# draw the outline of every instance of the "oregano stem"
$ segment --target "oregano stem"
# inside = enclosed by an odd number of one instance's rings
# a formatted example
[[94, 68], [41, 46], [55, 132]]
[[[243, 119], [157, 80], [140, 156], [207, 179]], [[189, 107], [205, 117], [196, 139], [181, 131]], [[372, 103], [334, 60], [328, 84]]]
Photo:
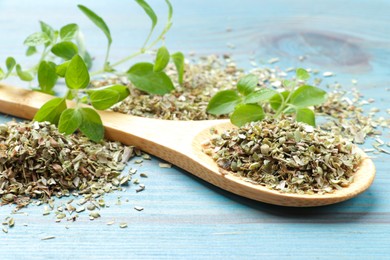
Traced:
[[116, 62], [111, 65], [113, 67], [117, 66], [127, 61], [144, 53], [144, 51], [143, 53], [140, 49], [140, 51], [134, 53]]
[[168, 27], [165, 27], [161, 34], [148, 46], [147, 45], [146, 49], [150, 49], [151, 48], [155, 45], [160, 41], [161, 41], [169, 29]]
[[103, 67], [103, 71], [106, 71], [107, 62], [108, 62], [109, 55], [111, 44], [112, 43], [108, 43], [108, 44], [107, 48], [104, 62]]
[[151, 30], [148, 35], [141, 49], [141, 50], [145, 50], [145, 48], [151, 37], [153, 32], [153, 30]]

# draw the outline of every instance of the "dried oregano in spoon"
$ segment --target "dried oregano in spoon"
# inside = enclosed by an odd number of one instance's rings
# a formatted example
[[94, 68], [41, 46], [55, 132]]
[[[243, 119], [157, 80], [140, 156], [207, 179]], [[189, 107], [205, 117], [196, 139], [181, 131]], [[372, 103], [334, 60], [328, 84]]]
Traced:
[[13, 122], [0, 126], [0, 204], [15, 203], [20, 208], [29, 204], [32, 197], [46, 203], [53, 196], [61, 197], [67, 196], [74, 191], [88, 198], [94, 198], [109, 192], [120, 189], [121, 185], [127, 183], [132, 176], [124, 176], [120, 174], [129, 158], [134, 155], [134, 147], [127, 147], [117, 142], [105, 142], [95, 143], [80, 135], [66, 135], [59, 133], [56, 126], [45, 122], [36, 122], [20, 123]]
[[348, 186], [353, 180], [353, 175], [360, 163], [360, 156], [353, 151], [353, 145], [343, 139], [338, 135], [334, 135], [303, 123], [297, 122], [287, 118], [278, 120], [265, 120], [258, 122], [253, 122], [236, 129], [229, 130], [219, 135], [215, 134], [205, 145], [205, 152], [210, 155], [222, 169], [232, 172], [250, 182], [283, 192], [303, 194], [320, 194], [329, 193], [337, 189]]

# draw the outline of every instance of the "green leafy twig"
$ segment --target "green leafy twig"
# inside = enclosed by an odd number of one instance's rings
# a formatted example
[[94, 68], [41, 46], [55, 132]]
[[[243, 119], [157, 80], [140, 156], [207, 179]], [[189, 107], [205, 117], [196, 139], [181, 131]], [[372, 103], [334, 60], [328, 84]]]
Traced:
[[[63, 73], [68, 61], [75, 55], [78, 54], [83, 58], [89, 70], [92, 66], [92, 59], [90, 54], [85, 48], [85, 44], [78, 25], [73, 23], [65, 25], [58, 30], [53, 29], [49, 24], [40, 21], [41, 31], [32, 34], [25, 39], [24, 44], [27, 46], [26, 55], [31, 56], [37, 53], [41, 48], [41, 54], [37, 64], [29, 69], [23, 70], [21, 65], [16, 62], [14, 58], [10, 57], [6, 59], [6, 72], [0, 66], [0, 80], [9, 77], [14, 70], [17, 76], [22, 80], [27, 81], [33, 81], [37, 76], [39, 85], [35, 90], [41, 91], [46, 93], [53, 94], [53, 89], [56, 84], [57, 79], [53, 69], [54, 64], [56, 68], [56, 73]], [[90, 74], [94, 76], [104, 73], [112, 73], [120, 75], [126, 75], [126, 73], [115, 71], [116, 67], [138, 56], [146, 53], [153, 48], [160, 42], [164, 43], [164, 37], [171, 27], [172, 23], [173, 8], [169, 0], [165, 0], [168, 7], [168, 18], [164, 28], [152, 43], [149, 42], [153, 34], [158, 21], [157, 15], [149, 4], [143, 0], [134, 0], [141, 7], [152, 21], [152, 26], [144, 43], [140, 50], [125, 57], [115, 62], [110, 63], [110, 50], [113, 41], [109, 27], [103, 18], [84, 5], [78, 5], [78, 7], [103, 33], [107, 40], [107, 45], [103, 68]], [[162, 94], [169, 93], [172, 89], [173, 84], [171, 80], [164, 71], [167, 64], [172, 59], [178, 69], [178, 75], [180, 84], [182, 83], [184, 62], [184, 58], [183, 54], [179, 52], [175, 53], [170, 56], [168, 51], [164, 44], [158, 50], [153, 72], [151, 73], [148, 66], [137, 66], [128, 70], [130, 74], [133, 71], [137, 68], [137, 77], [129, 75], [129, 80], [137, 78], [136, 82], [132, 82], [134, 86], [151, 94]], [[145, 88], [141, 87], [148, 83], [151, 75], [156, 80], [153, 85], [155, 87]]]
[[[38, 121], [48, 121], [58, 125], [61, 132], [69, 134], [79, 130], [92, 140], [97, 141], [103, 137], [104, 131], [100, 116], [94, 109], [81, 106], [85, 102], [92, 104], [95, 109], [104, 110], [126, 98], [130, 93], [128, 87], [120, 85], [107, 86], [97, 89], [88, 89], [90, 81], [90, 75], [98, 75], [102, 73], [115, 73], [119, 75], [126, 75], [135, 87], [148, 93], [161, 95], [171, 92], [174, 88], [172, 81], [164, 71], [171, 59], [177, 68], [179, 85], [183, 83], [184, 65], [184, 56], [180, 51], [171, 55], [164, 44], [164, 38], [172, 25], [173, 8], [169, 0], [165, 0], [168, 7], [168, 19], [163, 31], [149, 44], [158, 20], [156, 13], [145, 0], [134, 0], [141, 6], [152, 22], [152, 26], [144, 43], [140, 50], [114, 63], [110, 62], [110, 50], [113, 41], [109, 27], [102, 17], [98, 15], [86, 6], [78, 5], [78, 7], [105, 35], [108, 43], [103, 68], [90, 74], [88, 70], [92, 67], [92, 59], [85, 47], [84, 37], [81, 33], [77, 24], [71, 23], [56, 30], [44, 22], [40, 22], [41, 31], [32, 34], [25, 39], [24, 43], [27, 47], [26, 55], [31, 56], [41, 51], [38, 64], [24, 71], [12, 56], [7, 58], [5, 72], [0, 66], [0, 80], [15, 74], [23, 81], [32, 81], [37, 77], [39, 86], [35, 90], [54, 95], [53, 89], [59, 78], [64, 78], [68, 90], [65, 96], [54, 98], [43, 105], [36, 114], [34, 119]], [[149, 51], [161, 41], [162, 45], [157, 51], [154, 63], [146, 62], [140, 62], [132, 65], [126, 73], [116, 72], [115, 67]], [[67, 108], [66, 99], [74, 100], [76, 105], [74, 108]]]
[[[284, 114], [295, 115], [297, 121], [306, 123], [315, 126], [315, 116], [314, 111], [309, 107], [319, 105], [325, 101], [326, 92], [316, 87], [301, 83], [308, 80], [310, 76], [306, 70], [299, 68], [296, 72], [296, 81], [283, 80], [283, 88], [281, 92], [271, 88], [257, 88], [258, 81], [258, 77], [252, 74], [246, 75], [238, 81], [236, 90], [227, 90], [221, 91], [214, 95], [208, 104], [207, 111], [212, 114], [218, 115], [225, 114], [230, 114], [230, 120], [234, 125], [241, 126], [249, 122], [262, 120], [267, 117], [277, 118]], [[266, 113], [265, 106], [269, 106], [273, 110], [269, 113]]]
[[[81, 106], [80, 95], [85, 94], [94, 108], [100, 110], [104, 110], [121, 101], [129, 95], [129, 89], [125, 86], [115, 85], [97, 89], [87, 89], [90, 82], [90, 76], [86, 65], [81, 56], [77, 54], [70, 61], [67, 66], [66, 71], [64, 76], [66, 85], [68, 89], [68, 94], [62, 98], [55, 98], [47, 102], [39, 109], [34, 118], [37, 121], [48, 121], [54, 124], [58, 124], [59, 131], [66, 134], [70, 134], [79, 129], [83, 133], [90, 139], [94, 141], [98, 141], [102, 139], [104, 134], [104, 130], [102, 122], [98, 113], [92, 108]], [[70, 96], [76, 103], [75, 108], [67, 108], [66, 101]]]

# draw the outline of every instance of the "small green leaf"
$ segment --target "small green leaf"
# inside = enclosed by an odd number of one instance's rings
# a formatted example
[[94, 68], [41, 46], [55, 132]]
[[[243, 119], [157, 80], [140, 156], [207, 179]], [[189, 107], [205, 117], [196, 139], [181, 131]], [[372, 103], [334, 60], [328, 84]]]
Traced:
[[326, 91], [316, 87], [307, 85], [304, 85], [295, 90], [292, 94], [289, 102], [297, 107], [305, 107], [319, 105], [323, 103], [326, 99]]
[[139, 89], [147, 92], [151, 94], [155, 94], [162, 95], [170, 92], [175, 88], [171, 80], [166, 74], [165, 72], [157, 72], [153, 71], [153, 64], [144, 62], [133, 64], [133, 66], [127, 71], [128, 77], [135, 87]]
[[32, 46], [29, 46], [26, 51], [26, 56], [31, 56], [36, 53], [37, 53], [37, 51], [36, 47]]
[[104, 128], [100, 117], [98, 113], [94, 110], [90, 108], [80, 108], [79, 110], [81, 114], [82, 118], [82, 122], [80, 126], [79, 127], [82, 133], [90, 139], [96, 142], [100, 141], [104, 136]]
[[62, 40], [63, 41], [69, 41], [73, 39], [76, 35], [78, 32], [79, 28], [77, 24], [72, 23], [64, 26], [60, 29], [60, 37]]
[[172, 53], [171, 57], [175, 65], [178, 75], [178, 81], [181, 86], [183, 84], [184, 68], [184, 57], [183, 53], [179, 52], [177, 52], [173, 54]]
[[123, 100], [130, 95], [130, 92], [128, 87], [123, 85], [113, 85], [109, 86], [105, 86], [100, 88], [90, 89], [86, 92], [89, 94], [90, 94], [95, 91], [106, 90], [111, 90], [116, 92], [119, 96], [118, 102]]
[[262, 107], [258, 105], [254, 104], [241, 104], [236, 107], [234, 111], [230, 117], [230, 121], [235, 125], [240, 127], [244, 125], [249, 122], [262, 120], [265, 118], [265, 114]]
[[311, 109], [307, 108], [300, 108], [296, 110], [296, 121], [301, 122], [303, 122], [310, 125], [315, 126], [315, 115], [313, 111]]
[[303, 80], [304, 81], [310, 78], [310, 74], [304, 69], [302, 68], [298, 68], [296, 71], [296, 76], [299, 80]]
[[42, 21], [40, 21], [40, 23], [41, 31], [47, 35], [49, 37], [50, 41], [54, 42], [56, 36], [54, 35], [56, 34], [54, 29], [49, 25], [46, 23]]
[[130, 95], [130, 92], [128, 87], [127, 86], [119, 85], [114, 85], [106, 87], [106, 89], [114, 90], [115, 91], [119, 94], [119, 98], [118, 102], [123, 100]]
[[111, 45], [112, 41], [111, 34], [109, 29], [107, 25], [103, 19], [91, 10], [88, 8], [82, 5], [78, 5], [78, 8], [102, 31], [105, 35], [108, 41], [109, 45]]
[[63, 41], [56, 44], [51, 48], [51, 52], [57, 56], [66, 60], [72, 59], [74, 55], [76, 55], [78, 52], [78, 47], [73, 42], [67, 41]]
[[10, 76], [9, 75], [12, 71], [16, 65], [16, 62], [14, 58], [12, 57], [8, 57], [6, 60], [7, 73], [6, 77]]
[[282, 81], [283, 86], [287, 89], [292, 89], [296, 86], [296, 82], [295, 81], [287, 80], [288, 79]]
[[74, 133], [80, 126], [82, 122], [82, 116], [78, 109], [68, 108], [70, 109], [65, 109], [61, 114], [59, 121], [58, 128], [59, 132], [64, 133], [68, 135]]
[[44, 104], [37, 112], [34, 117], [34, 120], [40, 122], [47, 121], [53, 124], [57, 124], [59, 120], [61, 114], [66, 108], [66, 104], [65, 99], [61, 98], [53, 98]]
[[65, 62], [61, 64], [56, 67], [56, 74], [61, 77], [65, 77], [66, 72], [68, 67], [70, 63], [70, 61], [65, 61]]
[[282, 97], [280, 96], [283, 96], [284, 100], [286, 100], [290, 92], [291, 91], [283, 91], [283, 92], [275, 94], [273, 97], [271, 97], [269, 101], [272, 109], [276, 111], [279, 109], [282, 103]]
[[88, 51], [85, 51], [82, 56], [84, 61], [86, 64], [88, 69], [91, 69], [93, 64], [93, 60], [91, 56]]
[[92, 58], [88, 51], [86, 49], [84, 37], [84, 35], [79, 31], [76, 36], [75, 38], [79, 51], [80, 56], [81, 56], [86, 64], [88, 69], [91, 69], [92, 65]]
[[24, 72], [19, 64], [17, 64], [16, 67], [16, 71], [19, 78], [24, 81], [32, 81], [34, 78], [29, 72], [25, 71]]
[[165, 1], [168, 6], [168, 21], [171, 21], [172, 19], [173, 12], [173, 8], [169, 0], [165, 0]]
[[237, 88], [240, 94], [247, 95], [253, 92], [257, 85], [258, 81], [258, 77], [252, 74], [248, 74], [240, 79], [237, 84]]
[[39, 85], [42, 91], [42, 92], [52, 94], [52, 89], [55, 85], [57, 81], [58, 77], [56, 73], [56, 64], [52, 62], [42, 61], [39, 66], [38, 71], [38, 79]]
[[65, 76], [65, 81], [68, 88], [73, 89], [83, 89], [87, 87], [90, 81], [90, 77], [85, 63], [82, 58], [78, 55], [75, 55], [71, 60], [66, 71]]
[[29, 36], [28, 36], [24, 42], [25, 45], [30, 46], [35, 46], [43, 45], [46, 43], [50, 41], [50, 39], [48, 35], [46, 33], [42, 32], [38, 32], [33, 34]]
[[163, 46], [159, 48], [156, 55], [156, 59], [153, 70], [156, 72], [158, 72], [164, 70], [166, 66], [167, 66], [169, 62], [170, 56], [169, 52], [165, 46]]
[[2, 68], [0, 66], [0, 80], [4, 79], [6, 74], [4, 72]]
[[151, 31], [153, 30], [157, 23], [157, 17], [155, 13], [148, 3], [147, 3], [143, 0], [136, 0], [137, 3], [143, 8], [145, 12], [149, 17], [151, 19], [152, 23]]
[[92, 105], [95, 109], [102, 110], [108, 109], [109, 108], [113, 105], [119, 101], [119, 95], [116, 91], [108, 89], [101, 89], [103, 90], [94, 91], [90, 92], [90, 97]]
[[[66, 98], [68, 100], [73, 100], [77, 94], [78, 93], [72, 93], [74, 92], [70, 90], [70, 91], [67, 92], [64, 98]], [[84, 97], [86, 97], [85, 95]]]
[[225, 90], [217, 93], [213, 96], [209, 102], [207, 107], [207, 111], [208, 113], [216, 115], [227, 114], [233, 111], [236, 105], [237, 105], [241, 102], [241, 98], [238, 93], [234, 90]]
[[262, 102], [268, 100], [276, 94], [277, 94], [277, 91], [267, 88], [263, 88], [259, 90], [251, 93], [244, 97], [244, 103], [255, 103]]

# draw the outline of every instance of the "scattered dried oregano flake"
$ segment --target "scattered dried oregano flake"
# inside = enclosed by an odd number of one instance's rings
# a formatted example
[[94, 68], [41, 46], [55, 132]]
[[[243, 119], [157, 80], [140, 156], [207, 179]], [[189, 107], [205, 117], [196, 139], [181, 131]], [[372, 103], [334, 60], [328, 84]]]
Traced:
[[159, 167], [162, 168], [171, 168], [172, 166], [172, 164], [168, 163], [159, 163]]
[[[71, 191], [79, 191], [76, 193], [85, 196], [86, 200], [93, 200], [94, 196], [99, 196], [120, 189], [120, 185], [126, 183], [129, 177], [119, 176], [126, 163], [133, 155], [136, 150], [132, 147], [127, 147], [117, 142], [109, 142], [103, 141], [95, 143], [80, 135], [71, 135], [67, 136], [59, 133], [57, 127], [48, 123], [30, 122], [19, 123], [11, 122], [5, 125], [0, 125], [0, 205], [14, 203], [19, 209], [29, 204], [31, 199], [39, 199], [39, 203], [48, 203], [51, 208], [46, 208], [44, 214], [49, 214], [54, 204], [50, 198], [55, 197], [69, 196]], [[69, 212], [81, 211], [81, 207], [77, 209], [69, 203], [64, 206]]]
[[[320, 124], [320, 128], [340, 135], [354, 143], [359, 144], [365, 143], [366, 139], [371, 136], [372, 137], [381, 135], [382, 133], [378, 128], [389, 129], [390, 127], [390, 119], [376, 116], [376, 113], [365, 113], [362, 105], [372, 103], [373, 99], [363, 100], [363, 95], [356, 89], [352, 89], [352, 95], [348, 95], [348, 92], [339, 89], [340, 86], [336, 84], [328, 86], [334, 91], [328, 93], [327, 101], [315, 108], [316, 112], [325, 116], [326, 121]], [[378, 136], [376, 140], [382, 141]]]
[[283, 192], [305, 194], [320, 194], [329, 193], [336, 189], [341, 189], [349, 185], [353, 180], [353, 176], [361, 161], [360, 156], [354, 152], [352, 143], [346, 141], [339, 135], [335, 135], [302, 123], [296, 122], [290, 119], [282, 119], [278, 120], [266, 120], [259, 122], [252, 122], [240, 128], [229, 130], [219, 135], [213, 135], [208, 145], [204, 145], [205, 152], [209, 153], [216, 162], [226, 173], [230, 172], [252, 183], [259, 184]]
[[119, 227], [122, 228], [127, 228], [128, 226], [128, 224], [124, 222], [123, 222], [119, 224]]
[[55, 236], [49, 236], [41, 238], [41, 240], [48, 240], [55, 239]]

